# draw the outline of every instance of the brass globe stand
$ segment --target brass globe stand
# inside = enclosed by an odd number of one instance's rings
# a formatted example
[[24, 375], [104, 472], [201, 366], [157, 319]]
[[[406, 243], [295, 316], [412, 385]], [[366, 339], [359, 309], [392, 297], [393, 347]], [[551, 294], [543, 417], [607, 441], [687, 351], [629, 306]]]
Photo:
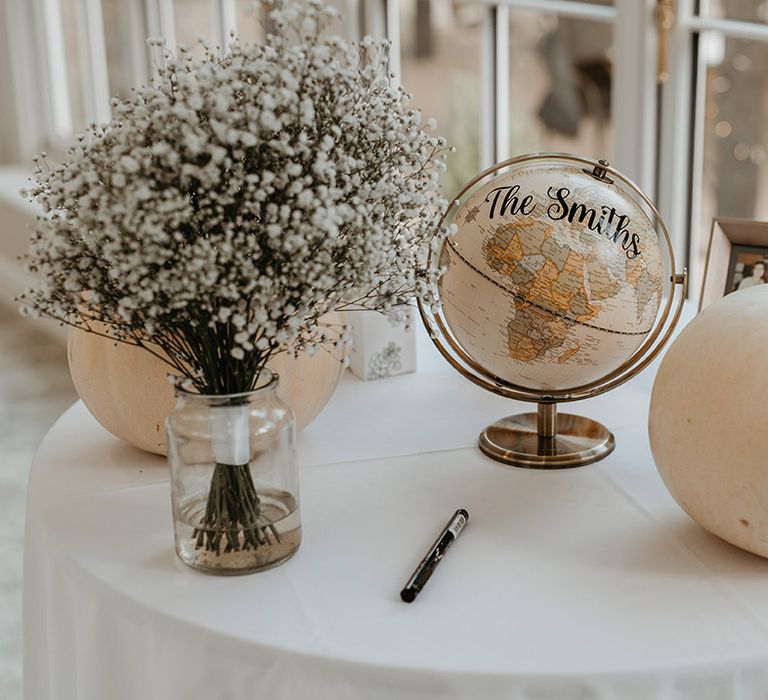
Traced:
[[539, 403], [537, 413], [523, 413], [504, 418], [488, 426], [480, 435], [478, 444], [483, 453], [500, 462], [530, 468], [565, 468], [579, 466], [600, 460], [612, 452], [615, 446], [614, 435], [599, 422], [573, 414], [557, 414], [557, 403]]
[[[441, 226], [456, 212], [463, 196], [478, 184], [505, 168], [523, 162], [558, 159], [577, 164], [596, 179], [630, 191], [645, 205], [654, 223], [658, 236], [666, 245], [670, 271], [666, 291], [666, 301], [657, 316], [655, 324], [644, 341], [626, 362], [616, 369], [595, 381], [565, 390], [543, 391], [515, 384], [495, 375], [472, 358], [461, 345], [446, 323], [438, 304], [429, 307], [420, 303], [420, 314], [432, 340], [440, 352], [457, 371], [474, 383], [489, 391], [508, 398], [538, 403], [537, 413], [524, 413], [506, 417], [485, 428], [480, 434], [478, 444], [484, 454], [502, 463], [519, 467], [541, 469], [560, 469], [591, 464], [608, 456], [615, 449], [615, 439], [611, 432], [599, 422], [578, 415], [558, 414], [557, 403], [575, 401], [593, 397], [617, 387], [635, 376], [653, 361], [670, 338], [680, 317], [687, 291], [687, 270], [675, 274], [674, 253], [666, 226], [654, 205], [636, 185], [604, 161], [595, 162], [584, 158], [567, 154], [535, 154], [507, 160], [488, 169], [469, 182], [455, 198], [441, 220]], [[673, 300], [678, 289], [680, 293], [676, 309], [672, 312]], [[436, 255], [439, 262], [442, 250], [432, 251], [430, 262]], [[433, 296], [438, 300], [436, 289]]]

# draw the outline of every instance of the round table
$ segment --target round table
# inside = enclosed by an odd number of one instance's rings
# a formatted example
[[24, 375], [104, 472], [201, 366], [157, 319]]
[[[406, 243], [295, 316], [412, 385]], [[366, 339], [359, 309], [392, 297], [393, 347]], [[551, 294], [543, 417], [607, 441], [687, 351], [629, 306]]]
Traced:
[[[33, 466], [29, 487], [24, 579], [25, 693], [27, 700], [311, 699], [624, 700], [764, 700], [768, 695], [768, 562], [724, 543], [692, 523], [667, 494], [652, 464], [645, 427], [653, 370], [609, 394], [571, 408], [606, 423], [616, 434], [617, 450], [600, 464], [553, 472], [507, 468], [483, 456], [474, 445], [485, 424], [526, 407], [486, 393], [452, 373], [421, 337], [419, 373], [366, 383], [347, 377], [322, 416], [299, 437], [304, 543], [295, 557], [276, 569], [247, 577], [219, 578], [193, 572], [174, 560], [168, 486], [164, 460], [131, 448], [107, 434], [79, 403], [66, 412], [43, 441]], [[470, 510], [470, 522], [418, 599], [408, 606], [399, 600], [399, 589], [452, 512], [460, 506]]]

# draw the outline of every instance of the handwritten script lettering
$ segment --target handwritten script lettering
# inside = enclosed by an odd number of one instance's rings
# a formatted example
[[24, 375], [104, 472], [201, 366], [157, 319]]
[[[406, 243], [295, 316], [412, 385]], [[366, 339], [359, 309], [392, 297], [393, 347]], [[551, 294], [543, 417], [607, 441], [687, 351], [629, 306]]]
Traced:
[[[630, 230], [630, 217], [620, 213], [613, 207], [602, 205], [596, 208], [574, 200], [570, 188], [564, 187], [550, 187], [547, 191], [547, 195], [551, 202], [547, 207], [546, 214], [553, 221], [566, 220], [570, 223], [577, 222], [598, 235], [607, 237], [614, 243], [620, 246], [629, 260], [635, 259], [641, 254], [639, 234]], [[532, 214], [537, 207], [532, 195], [521, 196], [519, 184], [494, 188], [486, 195], [485, 202], [490, 204], [489, 218]]]
[[531, 214], [535, 208], [535, 204], [531, 195], [526, 196], [521, 201], [518, 197], [519, 185], [513, 185], [508, 187], [504, 187], [493, 189], [486, 198], [486, 203], [491, 194], [496, 193], [491, 204], [490, 217], [493, 220], [500, 197], [499, 215], [503, 216], [508, 212], [511, 216], [520, 213], [527, 215]]

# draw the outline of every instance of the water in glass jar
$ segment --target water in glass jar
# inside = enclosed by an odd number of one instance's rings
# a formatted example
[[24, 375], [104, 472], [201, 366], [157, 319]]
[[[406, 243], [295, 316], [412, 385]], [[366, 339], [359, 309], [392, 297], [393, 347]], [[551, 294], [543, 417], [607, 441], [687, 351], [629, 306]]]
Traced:
[[202, 529], [206, 533], [212, 530], [202, 525], [207, 503], [207, 496], [200, 496], [180, 502], [175, 517], [175, 534], [177, 555], [189, 566], [205, 572], [235, 575], [248, 573], [273, 567], [291, 557], [298, 550], [302, 535], [299, 505], [296, 499], [287, 491], [265, 489], [258, 492], [261, 506], [257, 524], [260, 529], [259, 539], [262, 543], [257, 547], [247, 549], [240, 547], [228, 552], [223, 545], [219, 552], [211, 551], [198, 544], [203, 538], [198, 537]]

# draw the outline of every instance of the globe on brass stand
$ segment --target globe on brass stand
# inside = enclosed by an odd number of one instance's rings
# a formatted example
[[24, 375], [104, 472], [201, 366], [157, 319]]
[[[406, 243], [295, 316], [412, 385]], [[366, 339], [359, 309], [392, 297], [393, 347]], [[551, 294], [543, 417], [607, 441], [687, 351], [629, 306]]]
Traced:
[[483, 429], [478, 445], [487, 456], [509, 465], [531, 468], [567, 468], [593, 463], [612, 453], [616, 441], [609, 429], [597, 421], [573, 414], [558, 414], [557, 404], [594, 397], [627, 382], [654, 360], [669, 339], [680, 317], [687, 288], [687, 271], [675, 272], [674, 254], [666, 226], [651, 201], [631, 181], [604, 162], [566, 154], [533, 154], [506, 160], [477, 175], [456, 195], [440, 224], [455, 224], [455, 232], [430, 254], [429, 265], [444, 270], [432, 290], [433, 304], [420, 306], [421, 315], [432, 341], [455, 369], [482, 388], [508, 398], [537, 403], [538, 411], [508, 416]]

